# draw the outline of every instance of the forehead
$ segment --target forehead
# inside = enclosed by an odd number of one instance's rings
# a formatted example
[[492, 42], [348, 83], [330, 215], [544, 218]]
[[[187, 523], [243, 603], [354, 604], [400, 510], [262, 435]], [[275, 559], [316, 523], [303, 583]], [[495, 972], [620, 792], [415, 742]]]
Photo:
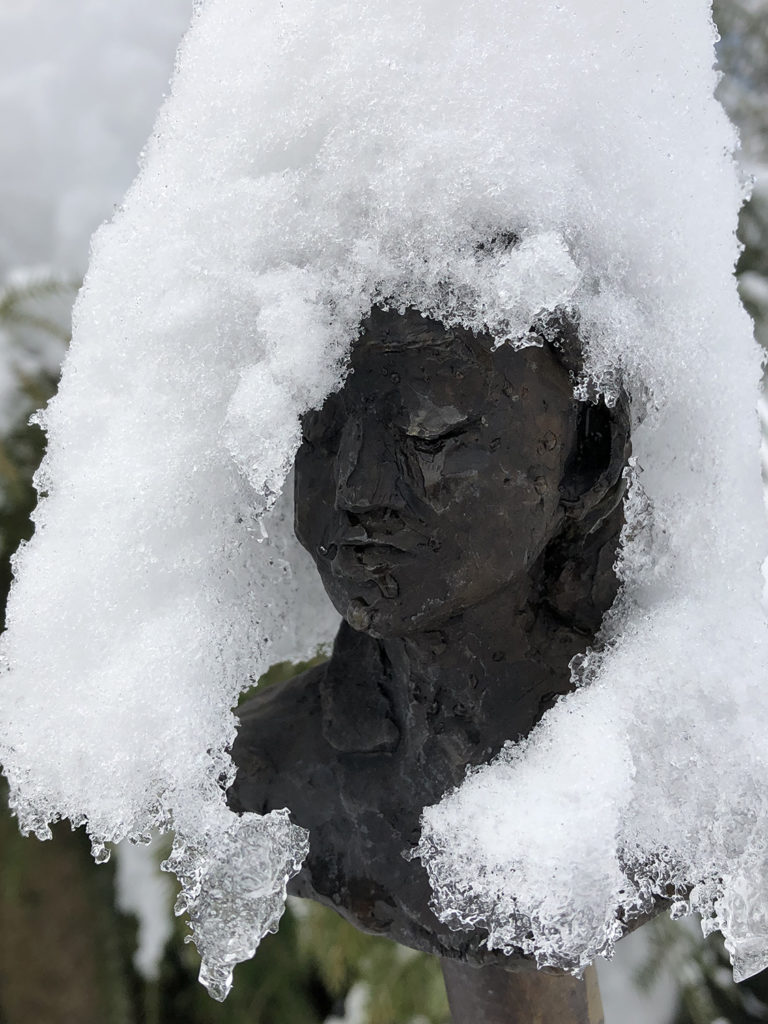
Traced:
[[350, 374], [344, 389], [349, 399], [385, 406], [389, 415], [418, 416], [430, 407], [460, 416], [481, 415], [487, 408], [501, 402], [514, 404], [533, 395], [572, 401], [572, 387], [567, 373], [547, 348], [530, 347], [516, 351], [505, 345], [493, 351], [489, 340], [476, 337], [465, 331], [447, 331], [434, 343], [388, 343], [388, 339], [369, 339], [364, 335], [353, 347], [350, 363]]
[[463, 340], [444, 338], [440, 344], [396, 347], [363, 339], [353, 349], [350, 364], [351, 373], [346, 388], [371, 398], [396, 393], [406, 408], [421, 406], [426, 398], [441, 405], [463, 396], [464, 401], [483, 401], [491, 384], [492, 368], [476, 358]]

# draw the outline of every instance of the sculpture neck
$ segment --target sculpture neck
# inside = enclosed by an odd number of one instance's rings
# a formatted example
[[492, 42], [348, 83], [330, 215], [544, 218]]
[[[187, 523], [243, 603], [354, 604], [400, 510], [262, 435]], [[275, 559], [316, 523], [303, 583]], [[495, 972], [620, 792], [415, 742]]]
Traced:
[[526, 735], [557, 697], [571, 688], [568, 663], [589, 641], [568, 626], [557, 622], [541, 608], [536, 608], [509, 588], [480, 605], [473, 606], [435, 630], [377, 641], [390, 671], [385, 674], [384, 688], [393, 706], [395, 720], [406, 725], [402, 731], [412, 745], [423, 744], [432, 733], [450, 735], [452, 741], [479, 748], [468, 754], [468, 761], [487, 760], [490, 748]]
[[508, 589], [446, 621], [437, 628], [403, 636], [376, 639], [342, 624], [323, 684], [324, 734], [335, 749], [347, 753], [394, 753], [411, 761], [432, 761], [448, 786], [460, 781], [468, 764], [479, 764], [494, 756], [505, 742], [525, 736], [558, 696], [571, 690], [568, 662], [591, 640]]

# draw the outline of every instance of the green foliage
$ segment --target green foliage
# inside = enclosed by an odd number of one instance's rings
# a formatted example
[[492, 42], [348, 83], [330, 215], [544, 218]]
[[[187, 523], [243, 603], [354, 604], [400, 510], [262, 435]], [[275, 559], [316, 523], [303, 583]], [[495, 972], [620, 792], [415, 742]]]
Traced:
[[242, 704], [254, 696], [256, 692], [285, 681], [326, 660], [330, 653], [321, 649], [314, 658], [301, 663], [284, 662], [276, 663], [263, 675], [259, 679], [256, 685], [243, 691], [240, 696], [238, 706]]
[[644, 926], [650, 940], [648, 956], [634, 978], [639, 988], [647, 991], [665, 974], [673, 978], [677, 987], [678, 1005], [673, 1024], [748, 1024], [768, 1020], [768, 971], [738, 985], [734, 983], [727, 951], [719, 934], [703, 939], [696, 918], [675, 922], [665, 915]]
[[7, 1024], [71, 1024], [134, 1024], [130, 963], [125, 954], [136, 939], [131, 923], [114, 909], [113, 874], [110, 866], [97, 870], [89, 855], [89, 845], [81, 832], [72, 832], [65, 823], [55, 827], [53, 843], [23, 838], [10, 815], [0, 814], [0, 949], [0, 1019]]
[[[73, 296], [79, 285], [76, 281], [51, 274], [43, 274], [18, 284], [6, 285], [0, 294], [0, 323], [6, 330], [23, 329], [33, 329], [68, 345], [70, 339], [69, 314]], [[65, 315], [61, 315], [63, 308]]]
[[439, 963], [435, 958], [410, 950], [386, 939], [363, 934], [351, 926], [332, 910], [312, 904], [302, 905], [303, 926], [300, 940], [313, 959], [327, 989], [338, 998], [349, 992], [355, 986], [364, 986], [366, 994], [366, 1024], [409, 1024], [417, 1019], [427, 1024], [439, 1024], [449, 1019], [447, 1001]]
[[184, 926], [180, 923], [166, 953], [155, 995], [159, 1010], [156, 1018], [147, 1018], [147, 1024], [287, 1024], [322, 1024], [330, 1014], [341, 1015], [345, 1000], [354, 988], [363, 994], [365, 1007], [359, 1024], [444, 1024], [449, 1020], [446, 997], [439, 964], [434, 958], [405, 949], [386, 939], [362, 934], [330, 909], [291, 899], [276, 935], [266, 937], [250, 962], [237, 966], [233, 990], [224, 1004], [213, 1003], [196, 981], [200, 960], [193, 946], [183, 943]]
[[76, 288], [75, 283], [52, 277], [40, 278], [0, 290], [0, 331], [7, 365], [4, 369], [15, 374], [15, 393], [9, 396], [12, 408], [2, 410], [10, 428], [0, 434], [0, 629], [4, 628], [6, 596], [11, 582], [11, 557], [21, 543], [31, 536], [33, 528], [30, 517], [37, 500], [31, 480], [45, 449], [45, 439], [41, 428], [28, 424], [29, 416], [47, 403], [55, 391], [58, 378], [51, 365], [63, 356], [69, 337], [69, 312]]
[[159, 1009], [157, 1024], [257, 1024], [280, 1024], [294, 1021], [298, 1024], [321, 1024], [333, 1008], [333, 999], [324, 987], [311, 957], [300, 944], [297, 918], [287, 911], [276, 936], [266, 937], [253, 960], [237, 966], [233, 991], [224, 1003], [214, 1003], [197, 981], [199, 958], [194, 947], [183, 942], [183, 925], [178, 927], [162, 965], [157, 998]]

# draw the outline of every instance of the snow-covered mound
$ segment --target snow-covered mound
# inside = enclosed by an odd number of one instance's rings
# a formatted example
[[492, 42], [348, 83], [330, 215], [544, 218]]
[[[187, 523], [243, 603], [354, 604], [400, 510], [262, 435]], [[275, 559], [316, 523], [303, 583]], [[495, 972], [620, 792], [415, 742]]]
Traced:
[[[544, 962], [579, 968], [618, 937], [617, 910], [632, 912], [672, 885], [727, 936], [742, 977], [768, 960], [768, 893], [763, 836], [768, 826], [768, 774], [761, 737], [768, 723], [768, 697], [762, 683], [768, 648], [759, 569], [766, 546], [755, 413], [761, 360], [732, 278], [741, 190], [730, 154], [736, 136], [713, 96], [713, 29], [705, 0], [633, 0], [615, 7], [582, 0], [459, 1], [455, 0], [208, 0], [198, 8], [139, 176], [113, 221], [97, 233], [60, 393], [42, 418], [49, 436], [34, 540], [20, 553], [5, 639], [0, 752], [23, 827], [42, 833], [58, 815], [85, 823], [96, 845], [173, 824], [178, 838], [171, 862], [182, 880], [209, 986], [222, 996], [234, 965], [277, 920], [287, 878], [303, 855], [306, 839], [283, 815], [234, 817], [223, 806], [236, 697], [273, 659], [306, 655], [331, 634], [335, 619], [291, 533], [289, 472], [300, 435], [298, 417], [341, 383], [349, 344], [373, 303], [407, 307], [523, 345], [533, 320], [562, 307], [578, 314], [588, 377], [610, 400], [621, 386], [633, 397], [635, 465], [620, 567], [624, 591], [605, 628], [604, 647], [574, 667], [585, 686], [555, 707], [535, 733], [425, 814], [422, 850], [441, 914], [462, 927], [479, 920], [497, 946], [522, 945]], [[489, 245], [502, 232], [515, 246]]]

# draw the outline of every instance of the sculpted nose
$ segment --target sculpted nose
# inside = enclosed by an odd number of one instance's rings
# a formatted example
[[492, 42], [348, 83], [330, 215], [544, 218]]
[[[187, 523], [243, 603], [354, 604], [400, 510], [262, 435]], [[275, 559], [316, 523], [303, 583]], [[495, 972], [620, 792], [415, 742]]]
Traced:
[[403, 504], [400, 492], [401, 483], [397, 457], [393, 442], [384, 426], [373, 418], [363, 419], [351, 419], [344, 425], [336, 458], [337, 476], [336, 508], [350, 512], [364, 512], [373, 509], [398, 509]]

